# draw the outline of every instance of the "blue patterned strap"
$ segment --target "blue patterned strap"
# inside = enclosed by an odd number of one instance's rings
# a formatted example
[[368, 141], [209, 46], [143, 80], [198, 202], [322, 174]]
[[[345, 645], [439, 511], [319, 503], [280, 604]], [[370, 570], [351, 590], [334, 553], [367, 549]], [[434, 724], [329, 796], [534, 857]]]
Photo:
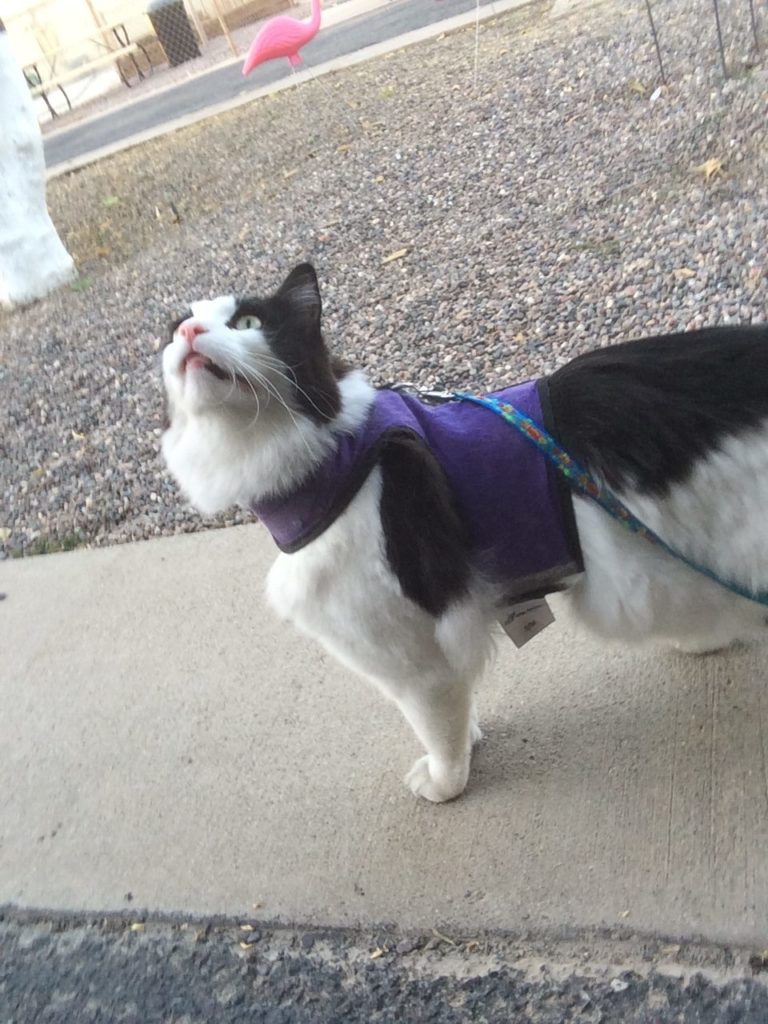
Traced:
[[490, 397], [482, 397], [456, 391], [453, 396], [456, 400], [470, 402], [484, 407], [498, 415], [515, 428], [548, 459], [567, 480], [573, 489], [594, 501], [629, 531], [636, 534], [694, 570], [733, 593], [761, 605], [768, 605], [768, 593], [755, 593], [740, 585], [723, 579], [706, 567], [696, 562], [673, 548], [635, 516], [619, 498], [601, 484], [556, 442], [554, 438], [540, 425], [512, 405]]

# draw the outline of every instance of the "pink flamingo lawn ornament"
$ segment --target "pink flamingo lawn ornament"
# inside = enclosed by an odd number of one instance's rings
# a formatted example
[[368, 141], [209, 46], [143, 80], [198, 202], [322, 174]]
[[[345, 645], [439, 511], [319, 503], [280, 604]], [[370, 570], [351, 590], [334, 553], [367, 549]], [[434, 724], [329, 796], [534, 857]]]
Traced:
[[311, 0], [311, 17], [307, 20], [301, 20], [282, 15], [270, 19], [261, 29], [251, 44], [245, 59], [242, 71], [243, 75], [247, 75], [258, 65], [272, 59], [285, 56], [294, 68], [302, 63], [299, 50], [312, 40], [319, 31], [321, 18], [321, 0]]

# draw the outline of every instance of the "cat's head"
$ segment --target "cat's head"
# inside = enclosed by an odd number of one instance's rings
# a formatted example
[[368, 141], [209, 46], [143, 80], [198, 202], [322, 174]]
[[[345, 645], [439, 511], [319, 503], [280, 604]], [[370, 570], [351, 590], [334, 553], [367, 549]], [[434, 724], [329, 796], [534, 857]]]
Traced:
[[308, 263], [297, 266], [274, 294], [263, 297], [236, 298], [230, 295], [193, 303], [189, 312], [174, 324], [161, 358], [167, 399], [167, 422], [161, 449], [168, 468], [192, 505], [208, 515], [236, 504], [247, 506], [261, 496], [288, 491], [317, 467], [334, 448], [336, 433], [354, 430], [365, 415], [373, 395], [360, 371], [351, 371], [329, 355], [320, 329], [321, 304], [316, 273]]
[[172, 427], [176, 418], [197, 416], [251, 419], [256, 416], [264, 420], [299, 412], [318, 425], [330, 422], [339, 413], [340, 399], [337, 376], [321, 332], [321, 301], [316, 273], [310, 264], [297, 265], [274, 294], [263, 297], [224, 296], [192, 303], [189, 312], [172, 325], [170, 339], [162, 354], [163, 377], [168, 401], [168, 418]]

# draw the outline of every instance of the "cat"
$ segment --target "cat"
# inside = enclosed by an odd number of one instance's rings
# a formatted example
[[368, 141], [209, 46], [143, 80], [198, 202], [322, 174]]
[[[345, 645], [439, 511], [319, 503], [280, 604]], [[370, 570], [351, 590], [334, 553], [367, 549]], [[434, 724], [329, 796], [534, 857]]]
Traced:
[[[296, 266], [275, 292], [266, 297], [198, 300], [173, 326], [161, 358], [169, 419], [161, 441], [164, 461], [186, 497], [205, 515], [239, 504], [255, 510], [282, 548], [266, 580], [271, 606], [396, 702], [426, 751], [406, 776], [413, 793], [437, 803], [459, 796], [468, 782], [472, 745], [481, 737], [472, 692], [491, 652], [500, 604], [564, 589], [579, 619], [601, 636], [630, 641], [659, 638], [687, 652], [706, 652], [765, 632], [768, 608], [736, 595], [625, 529], [589, 499], [571, 493], [540, 454], [494, 413], [456, 401], [432, 407], [396, 390], [374, 388], [360, 371], [330, 355], [321, 330], [321, 300], [316, 271], [307, 263]], [[768, 589], [768, 326], [710, 328], [631, 341], [581, 354], [544, 379], [514, 386], [510, 394], [555, 434], [560, 443], [677, 551], [753, 592]]]

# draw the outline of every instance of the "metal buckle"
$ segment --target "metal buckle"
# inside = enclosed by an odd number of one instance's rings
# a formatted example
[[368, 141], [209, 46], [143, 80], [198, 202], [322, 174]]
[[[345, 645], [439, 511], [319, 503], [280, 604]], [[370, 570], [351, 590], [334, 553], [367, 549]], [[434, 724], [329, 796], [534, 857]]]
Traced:
[[428, 403], [431, 402], [437, 403], [455, 400], [456, 396], [454, 391], [443, 390], [439, 389], [429, 389], [423, 388], [412, 382], [399, 382], [388, 385], [388, 389], [398, 392], [404, 392], [412, 394], [419, 399]]

